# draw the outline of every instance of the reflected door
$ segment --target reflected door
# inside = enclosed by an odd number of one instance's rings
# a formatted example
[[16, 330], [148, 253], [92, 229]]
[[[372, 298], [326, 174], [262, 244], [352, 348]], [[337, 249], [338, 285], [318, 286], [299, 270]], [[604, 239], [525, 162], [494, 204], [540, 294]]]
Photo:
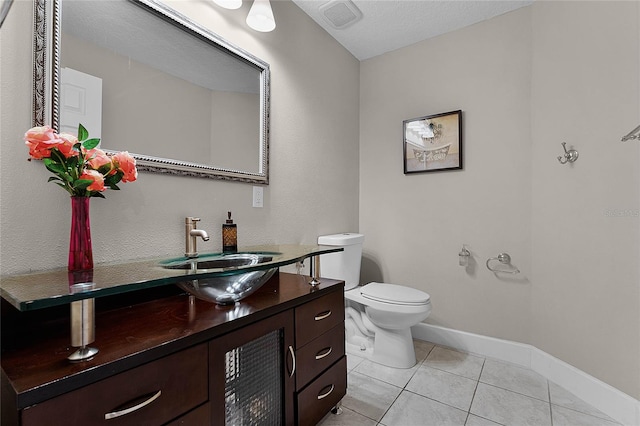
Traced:
[[76, 135], [80, 122], [88, 130], [92, 138], [101, 138], [102, 116], [102, 79], [70, 68], [62, 68], [61, 73], [60, 120], [60, 132]]

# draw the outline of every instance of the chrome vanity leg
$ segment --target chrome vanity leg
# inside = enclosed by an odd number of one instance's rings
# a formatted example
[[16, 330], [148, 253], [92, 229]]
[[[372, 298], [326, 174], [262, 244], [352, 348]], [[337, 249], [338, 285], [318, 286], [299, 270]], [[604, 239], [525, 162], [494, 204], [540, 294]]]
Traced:
[[311, 265], [312, 269], [311, 273], [312, 277], [312, 279], [309, 283], [312, 287], [316, 287], [317, 286], [321, 283], [319, 277], [320, 279], [320, 256], [318, 255], [312, 257]]
[[[95, 340], [95, 299], [91, 298], [82, 300], [71, 302], [70, 306], [71, 326], [71, 345], [74, 347], [79, 347], [79, 349], [67, 358], [73, 362], [88, 360], [98, 353], [98, 349], [87, 346]], [[85, 285], [94, 283], [82, 283]], [[74, 286], [79, 286], [82, 284], [77, 284]]]
[[331, 413], [335, 415], [341, 415], [343, 411], [341, 407], [341, 400], [331, 409]]

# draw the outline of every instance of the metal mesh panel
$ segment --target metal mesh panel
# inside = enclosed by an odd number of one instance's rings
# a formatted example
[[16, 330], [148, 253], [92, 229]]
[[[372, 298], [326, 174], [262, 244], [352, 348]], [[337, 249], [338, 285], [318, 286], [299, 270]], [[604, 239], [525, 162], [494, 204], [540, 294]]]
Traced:
[[282, 402], [282, 372], [281, 333], [279, 329], [225, 353], [225, 424], [237, 426], [242, 425], [279, 425], [283, 423]]

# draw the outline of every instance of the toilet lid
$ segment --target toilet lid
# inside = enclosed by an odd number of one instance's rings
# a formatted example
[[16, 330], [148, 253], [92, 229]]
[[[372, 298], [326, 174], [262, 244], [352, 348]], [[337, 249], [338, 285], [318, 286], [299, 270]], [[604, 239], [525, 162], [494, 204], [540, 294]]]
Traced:
[[366, 298], [382, 302], [406, 305], [423, 305], [429, 303], [430, 299], [430, 295], [426, 293], [416, 289], [404, 286], [382, 283], [377, 283], [373, 282], [362, 287], [361, 288], [361, 295]]

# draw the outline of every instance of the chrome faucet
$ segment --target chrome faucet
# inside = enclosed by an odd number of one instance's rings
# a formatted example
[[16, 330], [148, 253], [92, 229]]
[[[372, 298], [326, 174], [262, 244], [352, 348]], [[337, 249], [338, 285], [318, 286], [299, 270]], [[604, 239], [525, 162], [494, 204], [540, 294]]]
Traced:
[[197, 237], [201, 237], [204, 241], [208, 241], [209, 237], [206, 231], [200, 229], [196, 229], [197, 223], [201, 218], [190, 217], [186, 217], [185, 220], [185, 237], [186, 235], [185, 244], [185, 257], [194, 258], [198, 256], [197, 247]]

